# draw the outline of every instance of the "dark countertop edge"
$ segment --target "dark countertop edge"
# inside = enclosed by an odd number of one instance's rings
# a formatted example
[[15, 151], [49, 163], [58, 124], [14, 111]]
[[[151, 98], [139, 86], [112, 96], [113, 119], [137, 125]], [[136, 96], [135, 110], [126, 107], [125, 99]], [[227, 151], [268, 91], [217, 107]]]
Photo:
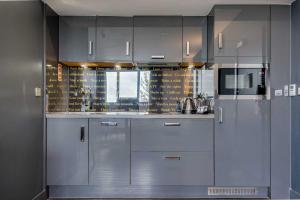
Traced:
[[64, 112], [60, 113], [56, 112], [58, 113], [48, 113], [46, 114], [46, 118], [131, 118], [135, 119], [138, 118], [142, 119], [153, 118], [162, 118], [160, 119], [169, 118], [180, 118], [185, 119], [183, 118], [192, 119], [214, 119], [214, 114], [108, 114], [102, 113], [104, 114], [98, 113], [92, 113], [94, 114], [86, 113], [66, 113]]

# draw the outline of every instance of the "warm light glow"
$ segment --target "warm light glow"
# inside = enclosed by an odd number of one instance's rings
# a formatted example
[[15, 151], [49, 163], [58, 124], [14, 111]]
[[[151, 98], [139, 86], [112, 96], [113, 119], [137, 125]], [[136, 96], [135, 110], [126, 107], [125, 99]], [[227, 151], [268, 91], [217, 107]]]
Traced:
[[117, 64], [116, 63], [115, 68], [116, 70], [120, 70], [121, 69], [121, 65]]
[[194, 67], [194, 65], [190, 64], [188, 67], [188, 69], [193, 69]]
[[52, 65], [50, 64], [46, 64], [47, 67], [52, 67]]
[[82, 68], [87, 68], [87, 66], [85, 65], [81, 65]]

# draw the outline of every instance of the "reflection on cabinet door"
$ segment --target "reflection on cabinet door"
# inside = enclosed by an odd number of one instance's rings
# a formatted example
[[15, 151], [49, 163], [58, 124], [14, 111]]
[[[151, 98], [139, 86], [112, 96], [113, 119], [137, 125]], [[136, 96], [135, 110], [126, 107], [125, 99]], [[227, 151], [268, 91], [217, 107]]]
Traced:
[[177, 63], [182, 62], [182, 17], [178, 17], [174, 16], [170, 17], [169, 16], [163, 17], [149, 17], [134, 17], [134, 62], [141, 63], [160, 63], [173, 62]]
[[65, 17], [60, 17], [59, 22], [59, 61], [79, 62], [94, 61], [95, 57], [96, 43], [95, 45], [96, 37], [96, 17], [67, 17], [63, 16]]
[[269, 101], [239, 100], [216, 100], [216, 109], [217, 107], [215, 126], [215, 182], [216, 186], [270, 186], [270, 125], [269, 121], [270, 117], [270, 105]]
[[232, 5], [228, 6], [216, 6], [214, 12], [215, 16], [214, 35], [215, 40], [214, 45], [215, 50], [214, 55], [218, 57], [221, 56], [241, 56], [264, 57], [268, 58], [270, 51], [270, 7], [266, 6], [258, 5], [260, 6], [252, 5]]
[[90, 119], [90, 135], [89, 158], [89, 169], [90, 185], [128, 185], [130, 182], [130, 135], [129, 120], [125, 119]]
[[132, 43], [133, 35], [133, 17], [98, 17], [97, 20], [97, 58], [96, 56], [97, 61], [109, 61], [128, 62], [132, 62], [132, 53], [133, 41]]
[[47, 185], [88, 185], [88, 119], [48, 119], [47, 122]]

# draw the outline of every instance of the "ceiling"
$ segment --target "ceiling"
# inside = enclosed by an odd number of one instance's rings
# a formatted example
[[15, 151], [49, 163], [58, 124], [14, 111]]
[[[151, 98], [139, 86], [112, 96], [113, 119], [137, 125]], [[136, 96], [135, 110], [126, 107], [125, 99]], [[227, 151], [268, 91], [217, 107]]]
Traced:
[[203, 16], [207, 15], [214, 5], [219, 4], [291, 4], [294, 0], [42, 0], [45, 2], [54, 10], [60, 15], [65, 16], [96, 16], [94, 15], [103, 16], [124, 16], [147, 15], [172, 15], [195, 16]]

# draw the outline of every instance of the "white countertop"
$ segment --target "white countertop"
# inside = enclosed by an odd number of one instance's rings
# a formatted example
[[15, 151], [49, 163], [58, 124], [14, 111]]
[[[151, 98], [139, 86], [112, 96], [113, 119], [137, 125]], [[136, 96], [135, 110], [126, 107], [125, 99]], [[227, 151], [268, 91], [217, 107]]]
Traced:
[[46, 118], [183, 118], [204, 119], [214, 119], [214, 114], [186, 114], [174, 113], [170, 114], [168, 113], [162, 114], [158, 114], [142, 112], [51, 112], [53, 113], [48, 113], [46, 114]]

